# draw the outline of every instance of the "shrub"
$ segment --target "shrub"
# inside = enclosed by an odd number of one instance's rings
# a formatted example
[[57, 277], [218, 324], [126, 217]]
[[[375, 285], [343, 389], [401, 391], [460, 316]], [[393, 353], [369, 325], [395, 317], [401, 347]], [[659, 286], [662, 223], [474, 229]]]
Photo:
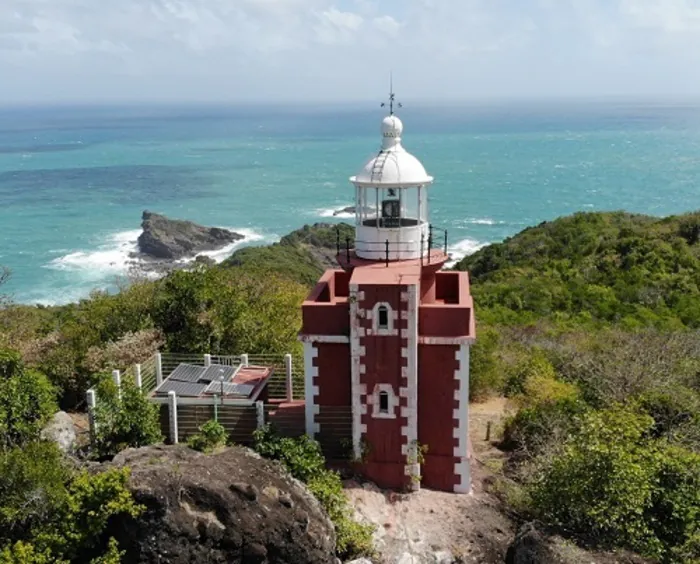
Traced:
[[96, 435], [93, 447], [96, 455], [101, 458], [110, 458], [125, 448], [146, 446], [162, 441], [157, 405], [150, 402], [130, 379], [124, 379], [119, 390], [110, 377], [104, 376], [97, 386], [95, 415]]
[[126, 485], [129, 475], [128, 469], [113, 470], [94, 475], [78, 471], [64, 461], [56, 445], [48, 442], [33, 442], [21, 449], [15, 448], [0, 455], [0, 563], [22, 563], [41, 564], [48, 562], [89, 561], [92, 557], [105, 564], [116, 563], [119, 552], [115, 542], [104, 538], [104, 532], [110, 517], [119, 514], [138, 515], [143, 508], [136, 505]]
[[697, 541], [700, 530], [700, 456], [652, 437], [653, 418], [628, 408], [615, 407], [602, 411], [589, 413], [583, 418], [581, 427], [564, 446], [532, 489], [534, 507], [541, 517], [550, 522], [606, 545], [630, 547], [652, 557], [672, 561], [685, 561], [679, 556], [695, 558], [699, 556]]
[[345, 561], [373, 553], [372, 543], [373, 527], [355, 521], [350, 507], [343, 491], [342, 482], [338, 473], [325, 469], [325, 460], [318, 443], [305, 435], [296, 439], [279, 437], [271, 426], [267, 425], [254, 433], [255, 449], [262, 456], [283, 462], [292, 476], [306, 483], [311, 491], [317, 498], [335, 525], [337, 537], [336, 553]]
[[13, 351], [0, 350], [0, 450], [20, 446], [38, 438], [42, 429], [53, 414], [57, 411], [56, 396], [55, 390], [44, 375], [34, 370], [25, 369], [24, 365], [19, 354]]
[[280, 438], [269, 424], [254, 432], [255, 450], [261, 455], [271, 459], [282, 461], [292, 475], [305, 483], [309, 483], [311, 479], [325, 471], [325, 459], [318, 442], [305, 435], [297, 438]]
[[199, 427], [199, 433], [191, 436], [188, 441], [188, 445], [193, 449], [202, 452], [211, 452], [221, 447], [225, 446], [227, 439], [227, 434], [225, 429], [221, 424], [214, 420], [210, 420]]
[[484, 399], [495, 393], [499, 393], [503, 385], [502, 369], [498, 359], [499, 345], [499, 334], [494, 328], [480, 328], [476, 343], [472, 346], [470, 356], [470, 396], [476, 400]]
[[34, 529], [53, 517], [55, 508], [65, 503], [68, 495], [65, 486], [71, 476], [70, 471], [63, 459], [58, 448], [54, 443], [42, 442], [32, 442], [21, 448], [14, 448], [0, 454], [0, 538], [7, 532], [11, 531], [14, 539], [23, 539]]

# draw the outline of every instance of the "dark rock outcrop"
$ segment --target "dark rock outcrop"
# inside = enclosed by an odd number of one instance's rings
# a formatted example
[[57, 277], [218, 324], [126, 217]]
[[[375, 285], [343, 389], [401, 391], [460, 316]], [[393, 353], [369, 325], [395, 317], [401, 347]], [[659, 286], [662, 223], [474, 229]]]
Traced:
[[174, 260], [191, 257], [203, 251], [216, 250], [237, 241], [242, 240], [244, 236], [225, 229], [213, 227], [204, 227], [189, 221], [171, 219], [159, 214], [144, 211], [142, 218], [143, 233], [138, 237], [138, 247], [141, 254], [154, 259], [161, 259]]
[[334, 564], [335, 534], [333, 526], [318, 502], [301, 483], [290, 477], [279, 464], [261, 458], [250, 450], [240, 447], [230, 448], [214, 455], [204, 455], [183, 446], [156, 446], [122, 451], [108, 466], [127, 466], [131, 468], [129, 487], [138, 503], [147, 508], [139, 518], [122, 517], [110, 523], [107, 534], [115, 537], [126, 552], [124, 562], [143, 563], [283, 563]]

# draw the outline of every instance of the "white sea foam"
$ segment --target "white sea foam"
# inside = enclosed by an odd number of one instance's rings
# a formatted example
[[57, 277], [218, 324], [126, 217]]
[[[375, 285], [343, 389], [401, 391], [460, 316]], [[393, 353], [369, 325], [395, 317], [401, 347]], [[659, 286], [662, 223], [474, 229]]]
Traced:
[[[211, 251], [203, 251], [197, 254], [206, 256], [213, 259], [216, 263], [220, 263], [231, 255], [236, 248], [242, 245], [258, 241], [268, 241], [269, 238], [252, 230], [244, 228], [232, 228], [224, 227], [224, 229], [228, 229], [244, 236], [244, 239], [235, 242], [220, 249]], [[188, 258], [178, 262], [187, 263], [192, 262], [195, 258]]]
[[472, 218], [467, 220], [467, 223], [479, 225], [494, 225], [501, 222], [498, 222], [490, 218]]
[[468, 238], [459, 241], [455, 244], [450, 246], [448, 249], [448, 253], [450, 257], [450, 260], [447, 264], [448, 267], [452, 267], [463, 258], [476, 252], [482, 248], [488, 245], [488, 243], [479, 242], [473, 239]]
[[108, 236], [105, 242], [99, 245], [97, 249], [92, 251], [75, 251], [52, 260], [46, 267], [60, 270], [78, 272], [85, 278], [96, 280], [115, 275], [124, 274], [127, 270], [129, 263], [134, 260], [130, 258], [130, 254], [137, 251], [137, 237], [143, 232], [139, 229], [120, 232]]
[[347, 219], [354, 218], [354, 214], [345, 212], [339, 213], [335, 213], [347, 207], [351, 206], [351, 204], [343, 205], [345, 204], [341, 204], [336, 207], [332, 208], [319, 209], [315, 210], [315, 214], [320, 217], [329, 218], [336, 217], [334, 218]]
[[[131, 267], [137, 267], [145, 277], [152, 279], [159, 278], [158, 272], [149, 272], [148, 263], [133, 256], [138, 250], [137, 239], [143, 231], [139, 229], [120, 232], [108, 236], [104, 242], [100, 244], [96, 250], [88, 251], [84, 250], [74, 251], [52, 260], [45, 266], [53, 269], [74, 272], [84, 281], [108, 281], [117, 276], [126, 275]], [[253, 242], [268, 239], [262, 235], [250, 229], [226, 228], [241, 234], [244, 238], [218, 250], [206, 251], [199, 253], [213, 259], [218, 263], [224, 260], [239, 246]], [[195, 258], [187, 258], [176, 262], [182, 264], [192, 262]]]

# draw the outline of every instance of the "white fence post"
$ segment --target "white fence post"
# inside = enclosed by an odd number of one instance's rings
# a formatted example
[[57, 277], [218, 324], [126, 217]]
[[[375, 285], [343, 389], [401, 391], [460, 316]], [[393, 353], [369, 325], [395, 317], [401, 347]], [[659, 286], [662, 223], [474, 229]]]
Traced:
[[242, 354], [240, 357], [241, 366], [246, 367], [249, 365], [249, 355], [247, 354]]
[[204, 367], [210, 367], [211, 365], [211, 354], [204, 354]]
[[121, 387], [121, 375], [119, 370], [113, 370], [112, 374], [117, 390], [119, 399], [121, 399], [122, 392]]
[[158, 387], [162, 384], [163, 380], [162, 363], [162, 357], [161, 353], [155, 353], [155, 360], [156, 382], [156, 387]]
[[96, 438], [96, 423], [95, 418], [96, 396], [95, 391], [92, 389], [88, 390], [86, 395], [87, 399], [88, 415], [90, 443], [93, 446]]
[[178, 444], [178, 427], [177, 404], [177, 397], [175, 391], [169, 391], [168, 394], [169, 420], [169, 433], [172, 444]]
[[286, 397], [288, 402], [293, 402], [293, 388], [292, 365], [292, 354], [286, 354], [284, 358], [286, 378]]
[[135, 383], [138, 389], [141, 390], [142, 388], [142, 383], [141, 364], [135, 364], [134, 367], [134, 373]]
[[257, 428], [260, 429], [264, 427], [265, 423], [264, 403], [261, 401], [256, 401], [255, 403], [257, 419]]

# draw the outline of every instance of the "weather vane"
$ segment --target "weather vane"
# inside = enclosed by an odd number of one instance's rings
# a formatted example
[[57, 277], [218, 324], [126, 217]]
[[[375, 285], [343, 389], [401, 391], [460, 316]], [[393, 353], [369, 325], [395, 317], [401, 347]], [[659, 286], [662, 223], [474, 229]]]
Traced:
[[[393, 90], [393, 72], [390, 76], [390, 86], [389, 101], [390, 115], [394, 115], [394, 104], [396, 104], [398, 108], [403, 108], [402, 104], [399, 102], [397, 103], [395, 99], [395, 94]], [[386, 107], [387, 103], [382, 103], [380, 107]]]

